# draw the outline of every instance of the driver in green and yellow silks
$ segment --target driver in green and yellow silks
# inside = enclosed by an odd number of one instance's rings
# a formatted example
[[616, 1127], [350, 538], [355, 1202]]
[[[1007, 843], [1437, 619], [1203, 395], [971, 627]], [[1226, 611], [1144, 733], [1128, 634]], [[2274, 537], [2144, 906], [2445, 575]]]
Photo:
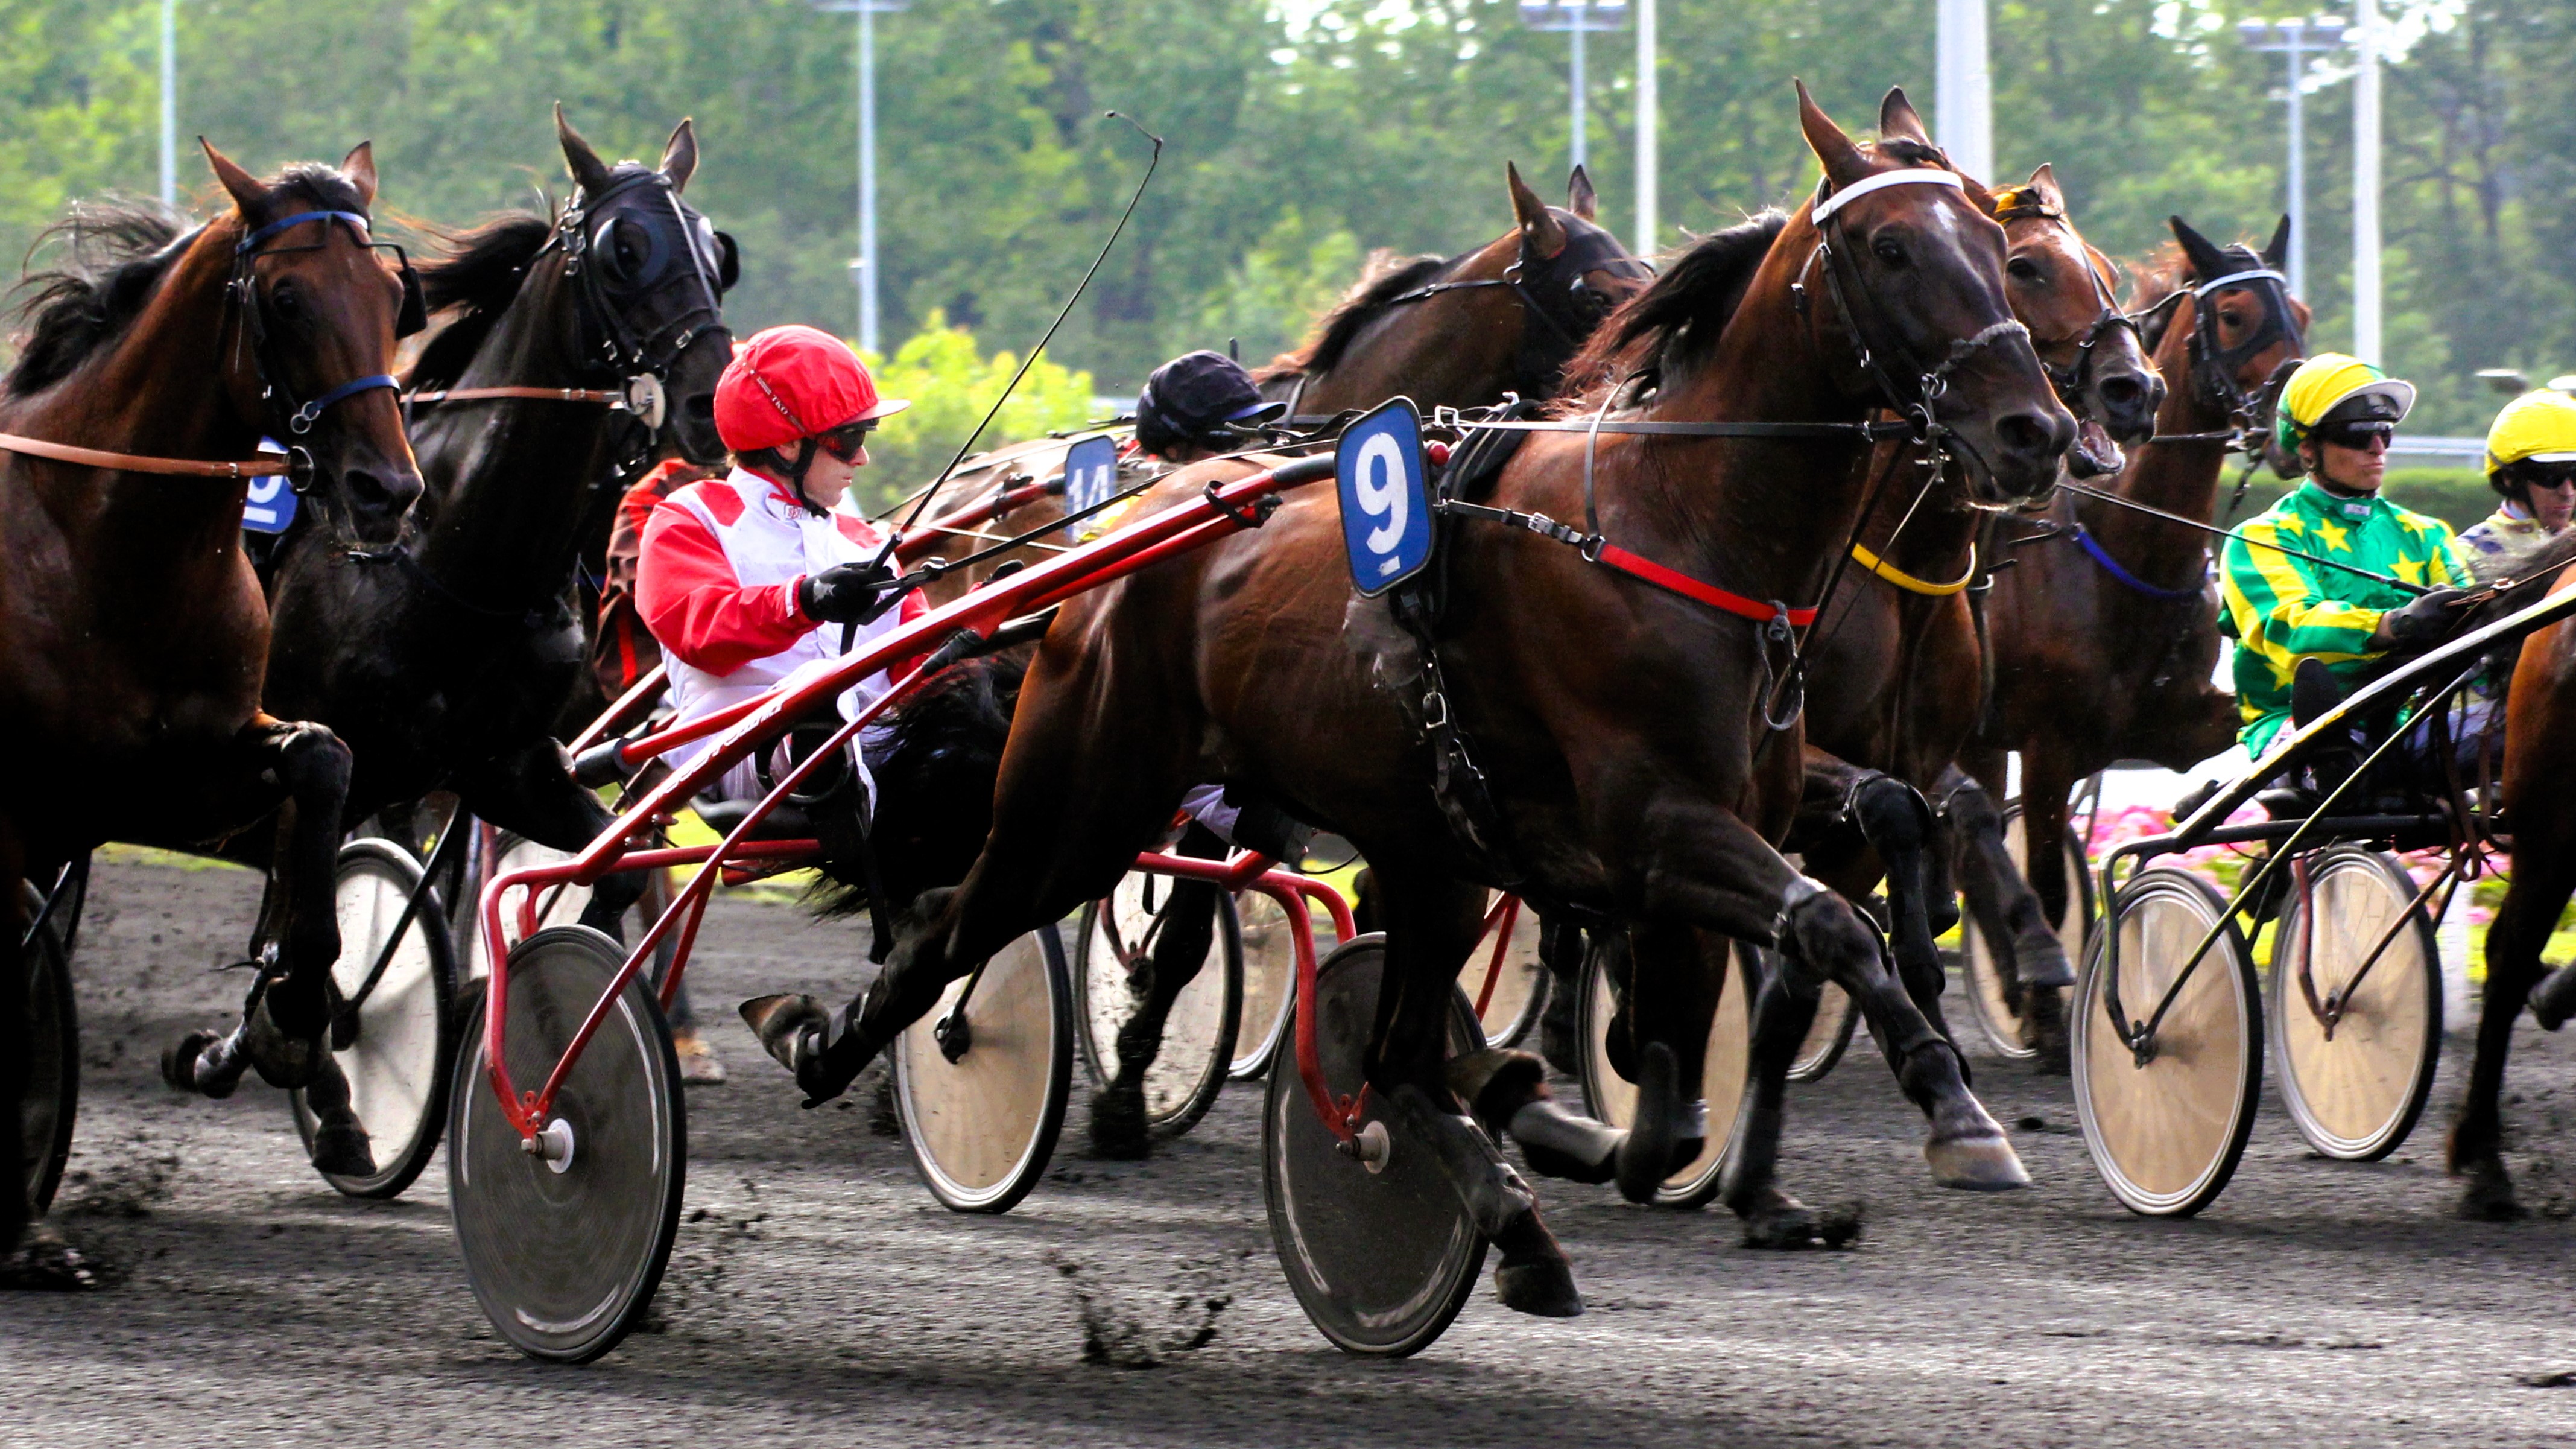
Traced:
[[[2223, 548], [2221, 631], [2238, 641], [2233, 668], [2243, 726], [2239, 737], [2253, 756], [2262, 757], [2293, 715], [2294, 687], [2303, 661], [2316, 660], [2306, 692], [2330, 703], [2351, 691], [2384, 653], [2438, 644], [2450, 629], [2468, 575], [2451, 549], [2452, 531], [2446, 523], [2397, 506], [2380, 495], [2390, 441], [2414, 401], [2415, 388], [2350, 355], [2320, 354], [2305, 361], [2287, 382], [2276, 411], [2275, 440], [2282, 455], [2297, 454], [2308, 480], [2238, 531]], [[2431, 590], [2421, 595], [2265, 545], [2295, 549]]]

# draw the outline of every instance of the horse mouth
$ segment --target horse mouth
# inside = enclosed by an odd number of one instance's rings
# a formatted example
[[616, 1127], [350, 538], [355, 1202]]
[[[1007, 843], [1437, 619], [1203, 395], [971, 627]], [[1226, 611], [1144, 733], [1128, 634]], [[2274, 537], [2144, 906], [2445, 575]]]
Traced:
[[2076, 440], [2066, 455], [2066, 471], [2071, 478], [2080, 479], [2116, 474], [2125, 466], [2125, 455], [2104, 426], [2093, 418], [2078, 416]]

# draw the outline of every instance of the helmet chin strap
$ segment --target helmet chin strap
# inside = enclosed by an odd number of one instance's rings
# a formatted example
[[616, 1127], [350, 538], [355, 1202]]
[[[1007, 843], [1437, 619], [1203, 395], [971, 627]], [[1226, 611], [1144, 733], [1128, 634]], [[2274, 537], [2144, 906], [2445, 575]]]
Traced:
[[805, 490], [805, 480], [818, 448], [818, 440], [810, 435], [799, 440], [797, 456], [789, 471], [789, 480], [800, 502], [812, 514], [818, 517], [827, 516], [828, 510], [817, 506]]

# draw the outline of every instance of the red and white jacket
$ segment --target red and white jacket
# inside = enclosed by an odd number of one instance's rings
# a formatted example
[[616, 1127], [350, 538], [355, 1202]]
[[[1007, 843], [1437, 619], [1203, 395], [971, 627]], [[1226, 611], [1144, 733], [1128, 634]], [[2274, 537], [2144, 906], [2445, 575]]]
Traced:
[[[726, 476], [689, 484], [655, 506], [643, 529], [636, 592], [640, 615], [665, 654], [678, 720], [695, 719], [764, 692], [794, 675], [826, 669], [840, 658], [841, 626], [808, 618], [797, 603], [801, 580], [838, 565], [874, 559], [887, 536], [844, 503], [824, 517], [814, 516], [787, 486], [738, 467]], [[873, 623], [860, 626], [851, 645], [854, 653], [927, 610], [918, 591]], [[851, 718], [891, 688], [887, 673], [879, 670], [845, 691], [838, 702], [843, 719]], [[704, 742], [671, 753], [674, 766], [685, 766]], [[729, 775], [724, 794], [741, 794]]]

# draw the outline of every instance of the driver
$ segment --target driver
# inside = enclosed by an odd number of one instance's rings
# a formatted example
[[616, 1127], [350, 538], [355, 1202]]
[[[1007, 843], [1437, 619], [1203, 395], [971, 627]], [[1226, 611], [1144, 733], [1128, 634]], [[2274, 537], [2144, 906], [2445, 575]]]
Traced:
[[[686, 722], [760, 694], [801, 673], [828, 669], [842, 657], [844, 627], [855, 626], [853, 653], [926, 609], [920, 594], [899, 592], [892, 569], [877, 561], [887, 537], [847, 500], [852, 478], [868, 461], [866, 438], [881, 420], [910, 406], [907, 400], [880, 398], [872, 378], [848, 345], [815, 328], [788, 324], [750, 337], [720, 377], [714, 401], [716, 428], [737, 462], [730, 474], [685, 485], [655, 507], [643, 529], [635, 588], [639, 613], [665, 654], [677, 721]], [[763, 795], [757, 761], [746, 760], [705, 793], [726, 800]], [[885, 670], [853, 684], [838, 701], [847, 719], [891, 688]], [[684, 768], [705, 742], [672, 751], [671, 765]]]
[[2517, 397], [2498, 413], [2487, 436], [2485, 464], [2489, 484], [2503, 499], [2496, 513], [2460, 534], [2458, 542], [2464, 561], [2515, 552], [2565, 530], [2576, 513], [2576, 399], [2554, 390], [2538, 390]]
[[[2329, 353], [2307, 358], [2285, 385], [2276, 414], [2274, 439], [2282, 456], [2297, 455], [2309, 480], [2243, 527], [2223, 547], [2221, 632], [2237, 640], [2234, 675], [2243, 726], [2239, 737], [2251, 755], [2262, 757], [2292, 718], [2312, 720], [2351, 691], [2388, 651], [2427, 648], [2447, 636], [2467, 577], [2452, 555], [2449, 525], [2393, 504], [2380, 495], [2389, 444], [2416, 396], [2413, 386], [2351, 356]], [[2313, 554], [2430, 590], [2420, 595], [2301, 555]]]

